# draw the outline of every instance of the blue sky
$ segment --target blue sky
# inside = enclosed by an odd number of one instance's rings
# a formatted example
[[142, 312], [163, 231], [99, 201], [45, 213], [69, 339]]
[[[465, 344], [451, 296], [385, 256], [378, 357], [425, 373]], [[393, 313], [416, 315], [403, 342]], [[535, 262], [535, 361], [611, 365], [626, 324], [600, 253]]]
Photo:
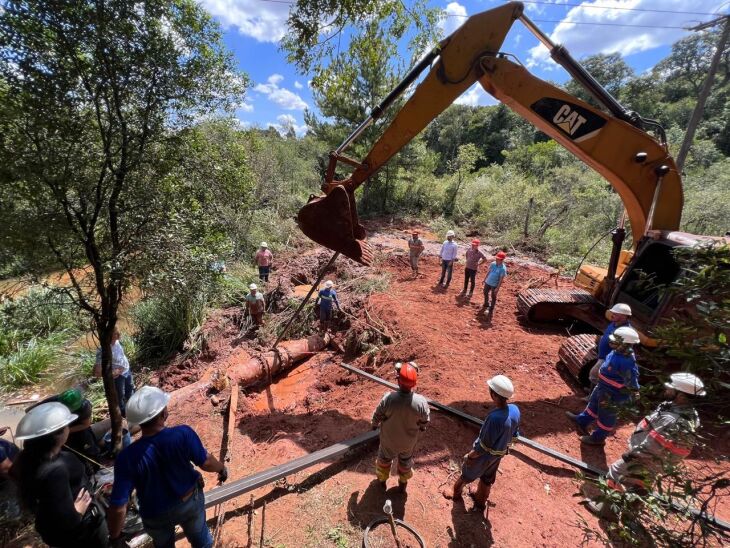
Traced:
[[[534, 3], [525, 3], [527, 15], [556, 42], [561, 43], [577, 58], [596, 53], [620, 52], [637, 73], [645, 72], [669, 53], [671, 44], [689, 33], [684, 28], [712, 19], [711, 13], [726, 13], [730, 8], [730, 3], [719, 0], [539, 0]], [[306, 108], [317, 111], [308, 85], [309, 75], [298, 74], [279, 49], [279, 41], [286, 33], [286, 20], [290, 4], [285, 0], [201, 0], [202, 4], [223, 27], [225, 44], [234, 54], [240, 68], [250, 76], [254, 84], [236, 115], [244, 124], [281, 129], [292, 126], [300, 136], [307, 131], [302, 116]], [[512, 29], [502, 49], [515, 55], [537, 76], [549, 80], [561, 82], [568, 78], [567, 74], [550, 60], [544, 47], [518, 21]], [[446, 35], [454, 31], [467, 16], [501, 4], [502, 0], [473, 0], [439, 1], [431, 0], [430, 5], [443, 10], [442, 27]], [[477, 86], [465, 93], [457, 102], [472, 105], [489, 105], [497, 102]], [[602, 25], [574, 24], [570, 22], [597, 23]]]

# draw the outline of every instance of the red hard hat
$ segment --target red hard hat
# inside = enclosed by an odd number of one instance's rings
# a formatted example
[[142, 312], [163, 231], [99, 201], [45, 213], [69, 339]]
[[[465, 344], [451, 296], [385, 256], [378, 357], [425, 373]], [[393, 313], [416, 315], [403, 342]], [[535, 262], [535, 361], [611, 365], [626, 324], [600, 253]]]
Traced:
[[400, 387], [411, 389], [415, 387], [417, 382], [418, 371], [411, 361], [402, 365], [398, 370], [398, 383]]
[[480, 245], [480, 240], [478, 239], [473, 239], [471, 243], [473, 245], [478, 245], [476, 246]]
[[505, 259], [507, 255], [506, 254], [504, 251], [500, 251], [496, 254], [496, 258], [499, 259]]

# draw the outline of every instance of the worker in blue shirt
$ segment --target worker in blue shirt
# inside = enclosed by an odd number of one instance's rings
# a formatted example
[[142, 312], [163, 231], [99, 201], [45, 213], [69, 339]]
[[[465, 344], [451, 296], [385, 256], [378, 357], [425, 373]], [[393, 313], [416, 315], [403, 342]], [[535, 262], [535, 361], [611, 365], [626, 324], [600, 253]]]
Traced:
[[[579, 414], [566, 412], [567, 416], [576, 423], [579, 430], [583, 435], [580, 439], [583, 444], [604, 446], [606, 439], [615, 428], [617, 421], [617, 408], [625, 405], [629, 402], [631, 395], [639, 390], [638, 378], [639, 374], [632, 346], [640, 342], [639, 335], [633, 328], [625, 326], [617, 329], [609, 337], [610, 343], [613, 350], [608, 355], [600, 368], [598, 382], [592, 393], [588, 404], [583, 412]], [[588, 428], [595, 421], [596, 427], [590, 435]]]
[[452, 488], [446, 488], [442, 493], [445, 498], [462, 501], [462, 492], [465, 485], [479, 478], [479, 483], [475, 493], [470, 492], [476, 507], [482, 510], [486, 508], [491, 489], [496, 479], [497, 471], [502, 458], [508, 451], [518, 433], [520, 418], [519, 408], [514, 404], [507, 403], [514, 393], [514, 387], [509, 378], [503, 375], [496, 375], [487, 381], [491, 398], [497, 407], [487, 415], [470, 452], [465, 455], [462, 466], [461, 475]]
[[632, 327], [630, 321], [632, 313], [630, 305], [622, 303], [617, 303], [608, 311], [608, 315], [611, 320], [601, 336], [597, 341], [597, 361], [591, 369], [588, 376], [591, 386], [594, 387], [598, 382], [598, 373], [603, 362], [611, 351], [609, 336], [618, 328], [624, 326]]
[[[495, 261], [491, 263], [488, 269], [486, 277], [484, 281], [484, 303], [477, 313], [478, 316], [488, 309], [490, 318], [493, 313], [496, 303], [498, 290], [507, 274], [507, 269], [504, 263], [506, 256], [505, 251], [499, 251], [495, 256]], [[491, 297], [491, 305], [490, 302], [490, 295]]]
[[137, 490], [140, 512], [145, 531], [151, 537], [156, 548], [173, 548], [175, 544], [175, 526], [180, 525], [189, 543], [195, 548], [207, 548], [212, 546], [213, 540], [205, 520], [205, 510], [201, 474], [193, 468], [193, 464], [205, 471], [218, 473], [219, 482], [225, 482], [228, 474], [226, 467], [204, 448], [197, 434], [188, 425], [166, 427], [168, 395], [157, 387], [145, 386], [133, 395], [127, 405], [127, 418], [129, 423], [141, 425], [142, 437], [120, 452], [116, 460], [114, 482], [107, 516], [110, 538], [113, 546], [119, 543], [129, 497], [133, 489]]
[[329, 329], [329, 325], [332, 318], [333, 308], [333, 303], [339, 312], [341, 309], [337, 298], [337, 294], [334, 288], [334, 282], [328, 279], [325, 283], [325, 288], [319, 291], [315, 303], [315, 307], [319, 305], [320, 326], [326, 331]]
[[454, 231], [450, 230], [446, 233], [447, 240], [443, 242], [440, 252], [441, 266], [442, 267], [440, 279], [438, 285], [448, 289], [452, 276], [454, 263], [457, 259], [458, 247], [454, 239], [455, 235]]

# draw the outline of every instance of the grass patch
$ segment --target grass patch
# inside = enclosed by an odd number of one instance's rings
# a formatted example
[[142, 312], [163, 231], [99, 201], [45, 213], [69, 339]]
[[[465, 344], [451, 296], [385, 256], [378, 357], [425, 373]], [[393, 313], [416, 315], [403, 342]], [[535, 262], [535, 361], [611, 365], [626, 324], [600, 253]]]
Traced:
[[16, 388], [30, 384], [35, 384], [41, 381], [47, 371], [57, 364], [68, 364], [68, 357], [66, 353], [66, 346], [71, 335], [65, 331], [60, 331], [45, 337], [33, 337], [26, 340], [14, 341], [9, 344], [5, 342], [4, 355], [0, 356], [0, 386], [7, 388]]

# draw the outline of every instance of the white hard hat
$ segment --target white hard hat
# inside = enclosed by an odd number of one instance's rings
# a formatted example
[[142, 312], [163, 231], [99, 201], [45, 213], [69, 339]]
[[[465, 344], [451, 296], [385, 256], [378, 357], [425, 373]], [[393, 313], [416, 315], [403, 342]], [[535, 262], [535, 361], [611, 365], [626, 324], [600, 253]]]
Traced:
[[154, 418], [167, 406], [170, 396], [157, 387], [148, 386], [144, 386], [133, 394], [126, 405], [127, 419], [129, 423], [133, 424], [142, 425]]
[[453, 237], [455, 236], [455, 232], [452, 230], [448, 230], [446, 234], [446, 237]]
[[38, 438], [57, 431], [68, 425], [77, 419], [78, 415], [71, 413], [67, 406], [59, 402], [49, 402], [37, 406], [33, 408], [25, 415], [21, 419], [17, 427], [16, 435], [16, 439], [23, 440]]
[[325, 285], [326, 288], [332, 288], [334, 285], [333, 281], [329, 280], [327, 280], [324, 285]]
[[[415, 361], [411, 361], [407, 363], [419, 372], [419, 367]], [[400, 370], [402, 367], [403, 363], [401, 362], [396, 362], [395, 364], [395, 368], [396, 372], [400, 372]]]
[[262, 243], [261, 241], [260, 247], [264, 248], [268, 248], [268, 246], [267, 242], [263, 241]]
[[706, 395], [703, 382], [698, 377], [693, 374], [685, 372], [671, 374], [670, 382], [665, 383], [665, 387], [674, 389], [691, 395], [702, 396]]
[[514, 388], [512, 383], [510, 379], [503, 375], [497, 375], [486, 381], [489, 388], [499, 395], [507, 399], [511, 398], [514, 393]]
[[631, 327], [623, 326], [616, 329], [608, 338], [613, 342], [627, 344], [631, 344], [631, 345], [640, 343], [640, 339], [639, 335], [637, 331]]
[[258, 288], [256, 284], [255, 283], [251, 283], [249, 286], [249, 289], [252, 290], [257, 290]]
[[632, 310], [628, 304], [620, 303], [616, 303], [610, 310], [611, 313], [619, 314], [627, 316], [632, 316]]

